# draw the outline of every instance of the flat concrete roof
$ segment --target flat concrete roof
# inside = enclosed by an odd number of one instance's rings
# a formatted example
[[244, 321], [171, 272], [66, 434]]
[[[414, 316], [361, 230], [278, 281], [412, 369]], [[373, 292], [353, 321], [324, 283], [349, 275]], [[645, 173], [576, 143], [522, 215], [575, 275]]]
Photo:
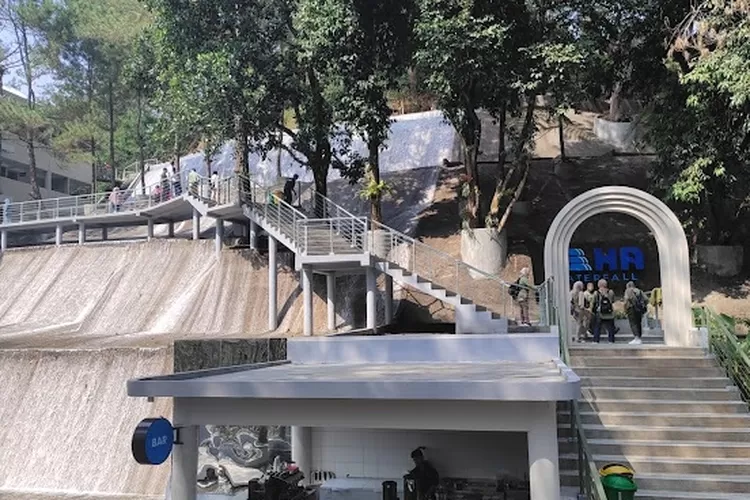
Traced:
[[550, 361], [536, 363], [516, 362], [450, 363], [326, 364], [294, 364], [287, 362], [208, 370], [128, 381], [128, 395], [136, 397], [219, 398], [306, 399], [343, 399], [517, 401], [558, 401], [576, 399], [580, 392], [580, 379], [562, 363]]

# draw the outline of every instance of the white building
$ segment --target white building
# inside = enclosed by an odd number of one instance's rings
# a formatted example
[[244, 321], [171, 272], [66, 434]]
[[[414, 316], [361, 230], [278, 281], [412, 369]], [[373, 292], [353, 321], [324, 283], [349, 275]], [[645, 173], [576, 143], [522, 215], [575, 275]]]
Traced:
[[[49, 148], [39, 145], [35, 148], [36, 166], [37, 164], [36, 177], [43, 198], [53, 198], [90, 192], [92, 181], [92, 171], [90, 165], [62, 163], [54, 156]], [[14, 202], [30, 200], [30, 191], [29, 157], [27, 145], [12, 134], [3, 131], [0, 153], [0, 199], [8, 198]], [[13, 89], [3, 88], [6, 98], [26, 99], [23, 95]]]
[[350, 489], [352, 494], [340, 498], [366, 498], [363, 493], [386, 480], [397, 480], [401, 498], [401, 477], [412, 465], [408, 453], [419, 446], [425, 446], [427, 455], [443, 477], [492, 482], [504, 474], [529, 479], [532, 500], [560, 500], [556, 403], [579, 398], [580, 379], [559, 360], [558, 337], [555, 332], [519, 335], [407, 335], [323, 337], [288, 340], [288, 362], [227, 368], [129, 381], [128, 394], [134, 397], [174, 397], [174, 423], [183, 444], [175, 446], [172, 457], [171, 498], [183, 500], [197, 499], [198, 426], [205, 425], [292, 425], [292, 456], [309, 479], [314, 471], [334, 472], [338, 486]]

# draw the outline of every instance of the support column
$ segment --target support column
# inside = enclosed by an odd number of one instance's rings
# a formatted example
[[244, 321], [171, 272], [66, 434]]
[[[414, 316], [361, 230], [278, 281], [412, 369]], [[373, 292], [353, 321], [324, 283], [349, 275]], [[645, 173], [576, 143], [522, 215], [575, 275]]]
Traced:
[[56, 246], [60, 246], [62, 245], [63, 237], [63, 228], [62, 224], [57, 224], [56, 227], [55, 236], [55, 240]]
[[335, 330], [336, 326], [335, 287], [335, 282], [336, 278], [334, 273], [330, 273], [326, 276], [327, 300], [327, 326], [329, 331]]
[[377, 285], [375, 269], [371, 267], [366, 267], [366, 328], [373, 329], [376, 327], [376, 297]]
[[0, 231], [0, 252], [5, 252], [7, 248], [7, 232], [7, 230]]
[[168, 237], [170, 238], [174, 238], [175, 232], [175, 225], [173, 221], [170, 221], [168, 224]]
[[385, 296], [384, 300], [385, 318], [385, 323], [388, 324], [393, 321], [393, 279], [390, 275], [384, 274], [385, 282]]
[[268, 291], [269, 295], [268, 314], [268, 330], [275, 330], [278, 326], [277, 290], [277, 242], [275, 238], [269, 235], [268, 240]]
[[79, 245], [83, 245], [86, 241], [86, 231], [85, 224], [83, 223], [79, 223], [78, 240]]
[[308, 427], [292, 426], [291, 430], [292, 460], [305, 475], [305, 483], [308, 485], [311, 477], [312, 457], [312, 428]]
[[108, 228], [106, 227], [102, 227], [101, 232], [102, 230], [102, 241], [107, 241], [108, 239]]
[[193, 240], [199, 240], [200, 238], [200, 213], [195, 209], [193, 209]]
[[224, 234], [224, 221], [221, 219], [216, 219], [215, 226], [215, 250], [217, 257], [221, 254], [223, 238]]
[[173, 449], [172, 456], [171, 495], [172, 499], [196, 500], [197, 494], [198, 443], [198, 426], [186, 426], [179, 429], [179, 437], [182, 444], [176, 444]]
[[153, 219], [148, 219], [147, 224], [147, 240], [150, 241], [155, 238], [154, 237], [154, 223]]
[[304, 327], [303, 332], [305, 336], [312, 336], [313, 332], [313, 321], [312, 278], [312, 268], [303, 265], [302, 274], [303, 295], [304, 311]]
[[560, 500], [560, 486], [557, 429], [555, 406], [555, 402], [539, 403], [541, 411], [534, 416], [535, 423], [531, 427], [528, 434], [528, 456], [529, 462], [530, 500]]
[[254, 221], [250, 220], [249, 227], [249, 245], [252, 250], [257, 250], [257, 246], [258, 226]]

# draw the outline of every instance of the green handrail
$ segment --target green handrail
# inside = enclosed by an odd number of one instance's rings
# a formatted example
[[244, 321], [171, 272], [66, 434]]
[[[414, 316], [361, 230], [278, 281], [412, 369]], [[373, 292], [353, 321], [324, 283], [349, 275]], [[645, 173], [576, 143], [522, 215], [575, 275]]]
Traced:
[[696, 326], [705, 327], [708, 331], [708, 340], [709, 350], [734, 384], [739, 390], [744, 401], [750, 404], [750, 358], [743, 348], [742, 344], [737, 337], [730, 319], [717, 313], [708, 307], [694, 308], [694, 317], [696, 321]]
[[[573, 400], [569, 402], [571, 427], [571, 438], [576, 440], [577, 445], [578, 459], [579, 493], [589, 500], [607, 500], [603, 486], [599, 478], [599, 473], [585, 435], [581, 418], [578, 401]], [[570, 357], [567, 332], [558, 322], [561, 358], [566, 365], [570, 365]], [[553, 304], [554, 318], [560, 318], [558, 308]]]

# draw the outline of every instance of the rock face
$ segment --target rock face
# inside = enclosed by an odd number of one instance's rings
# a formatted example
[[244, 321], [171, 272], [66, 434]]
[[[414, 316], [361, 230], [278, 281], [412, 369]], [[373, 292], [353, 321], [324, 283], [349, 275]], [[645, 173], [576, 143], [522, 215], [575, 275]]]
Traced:
[[722, 277], [728, 277], [737, 276], [742, 270], [744, 255], [744, 251], [742, 246], [719, 246], [697, 245], [695, 249], [695, 255], [698, 265], [705, 267], [706, 271], [714, 275]]

